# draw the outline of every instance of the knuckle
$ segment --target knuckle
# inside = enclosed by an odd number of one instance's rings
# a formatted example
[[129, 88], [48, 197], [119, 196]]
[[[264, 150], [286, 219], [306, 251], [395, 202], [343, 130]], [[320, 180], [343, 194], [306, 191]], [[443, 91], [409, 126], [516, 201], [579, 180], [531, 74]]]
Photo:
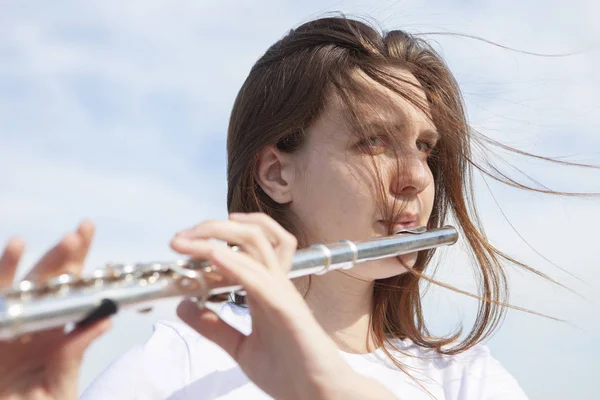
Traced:
[[210, 219], [205, 221], [195, 226], [195, 228], [208, 227], [212, 227], [218, 224], [219, 221], [218, 220]]
[[296, 237], [292, 234], [286, 231], [286, 233], [284, 236], [284, 238], [286, 245], [291, 247], [296, 248], [298, 245], [298, 241]]
[[254, 214], [253, 214], [256, 219], [261, 222], [267, 224], [274, 222], [275, 222], [272, 217], [267, 214], [263, 212], [258, 212]]
[[247, 231], [249, 235], [252, 239], [257, 239], [264, 235], [264, 234], [263, 230], [259, 227], [255, 225], [250, 225], [252, 226], [248, 226]]
[[264, 233], [262, 229], [255, 225], [242, 226], [239, 232], [242, 241], [246, 242], [254, 246], [258, 245], [264, 237]]

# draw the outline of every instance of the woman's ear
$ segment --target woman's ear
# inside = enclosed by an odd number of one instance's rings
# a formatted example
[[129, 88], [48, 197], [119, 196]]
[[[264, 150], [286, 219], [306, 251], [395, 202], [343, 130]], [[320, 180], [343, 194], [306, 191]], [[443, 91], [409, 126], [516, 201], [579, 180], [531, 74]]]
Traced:
[[295, 167], [289, 154], [283, 152], [277, 149], [276, 146], [267, 146], [258, 155], [257, 169], [255, 179], [265, 193], [275, 201], [280, 204], [288, 203], [292, 201], [292, 187], [295, 175]]

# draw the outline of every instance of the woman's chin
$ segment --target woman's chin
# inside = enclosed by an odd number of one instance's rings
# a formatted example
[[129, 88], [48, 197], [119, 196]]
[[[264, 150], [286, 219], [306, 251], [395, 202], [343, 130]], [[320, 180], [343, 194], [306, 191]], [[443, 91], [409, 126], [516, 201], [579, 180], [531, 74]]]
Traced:
[[405, 269], [408, 268], [413, 268], [417, 262], [418, 254], [416, 251], [415, 253], [413, 253], [402, 255], [398, 257], [397, 258], [402, 265], [403, 265]]

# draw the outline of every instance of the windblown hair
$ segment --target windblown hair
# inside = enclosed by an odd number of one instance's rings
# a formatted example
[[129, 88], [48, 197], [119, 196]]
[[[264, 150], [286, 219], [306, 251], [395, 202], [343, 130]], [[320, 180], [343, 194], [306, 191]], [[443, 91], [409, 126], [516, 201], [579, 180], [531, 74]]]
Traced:
[[[228, 134], [228, 212], [265, 212], [298, 237], [300, 246], [309, 245], [302, 238], [302, 226], [287, 205], [278, 204], [265, 194], [256, 180], [258, 154], [265, 146], [276, 145], [280, 151], [292, 153], [300, 150], [306, 141], [307, 129], [323, 111], [329, 96], [334, 93], [346, 103], [348, 120], [354, 134], [366, 137], [372, 136], [361, 117], [367, 103], [371, 108], [386, 107], [385, 101], [369, 92], [364, 86], [355, 84], [355, 72], [360, 71], [366, 76], [406, 99], [429, 115], [440, 135], [440, 141], [428, 162], [433, 174], [436, 192], [429, 228], [440, 227], [452, 220], [464, 239], [475, 265], [479, 304], [477, 317], [469, 333], [461, 341], [462, 328], [447, 337], [433, 337], [427, 328], [422, 309], [422, 295], [419, 284], [423, 279], [465, 294], [471, 295], [423, 275], [436, 250], [420, 251], [416, 264], [408, 273], [375, 282], [373, 297], [372, 327], [377, 345], [391, 344], [389, 339], [408, 338], [418, 345], [445, 354], [455, 354], [465, 351], [488, 337], [498, 326], [505, 312], [508, 288], [504, 262], [516, 264], [541, 276], [547, 277], [503, 253], [488, 242], [475, 208], [472, 177], [475, 170], [513, 187], [547, 193], [556, 193], [546, 189], [522, 184], [501, 173], [490, 161], [475, 160], [472, 151], [494, 145], [511, 150], [475, 132], [467, 122], [462, 96], [457, 83], [444, 61], [424, 39], [400, 30], [381, 32], [367, 23], [341, 16], [318, 19], [299, 26], [269, 48], [252, 68], [236, 99], [231, 116]], [[426, 102], [415, 96], [406, 87], [414, 84], [394, 73], [392, 66], [411, 72], [426, 95]], [[514, 150], [523, 156], [540, 157]], [[392, 141], [394, 133], [388, 132]]]

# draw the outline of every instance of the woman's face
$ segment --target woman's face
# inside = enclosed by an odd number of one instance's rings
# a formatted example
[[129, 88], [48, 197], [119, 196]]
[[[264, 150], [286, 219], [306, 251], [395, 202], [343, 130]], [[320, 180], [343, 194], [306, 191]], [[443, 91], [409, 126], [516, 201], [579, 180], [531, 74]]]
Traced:
[[[428, 164], [428, 157], [437, 140], [437, 131], [431, 119], [411, 103], [361, 74], [357, 72], [356, 79], [378, 91], [393, 102], [394, 110], [371, 113], [364, 122], [372, 128], [373, 138], [365, 142], [349, 131], [347, 122], [344, 118], [344, 104], [336, 96], [331, 96], [322, 114], [309, 129], [305, 146], [292, 156], [296, 165], [292, 196], [291, 209], [300, 220], [307, 234], [309, 243], [330, 243], [344, 239], [356, 241], [388, 235], [390, 227], [394, 230], [412, 226], [426, 226], [432, 211], [435, 189], [432, 173]], [[406, 269], [395, 257], [365, 264], [348, 271], [349, 275], [368, 280], [380, 279], [404, 273]], [[385, 141], [376, 137], [377, 126], [392, 126], [398, 137], [396, 154], [390, 150]], [[384, 203], [398, 211], [395, 218], [383, 214], [378, 193], [378, 187], [384, 188]], [[402, 262], [409, 267], [413, 267], [416, 257], [415, 253], [402, 256]], [[400, 69], [393, 70], [403, 78], [419, 84], [412, 74]], [[424, 101], [426, 96], [423, 91], [407, 84], [406, 88]], [[383, 186], [379, 186], [375, 181], [374, 164], [379, 171]], [[370, 146], [371, 154], [364, 149]]]

